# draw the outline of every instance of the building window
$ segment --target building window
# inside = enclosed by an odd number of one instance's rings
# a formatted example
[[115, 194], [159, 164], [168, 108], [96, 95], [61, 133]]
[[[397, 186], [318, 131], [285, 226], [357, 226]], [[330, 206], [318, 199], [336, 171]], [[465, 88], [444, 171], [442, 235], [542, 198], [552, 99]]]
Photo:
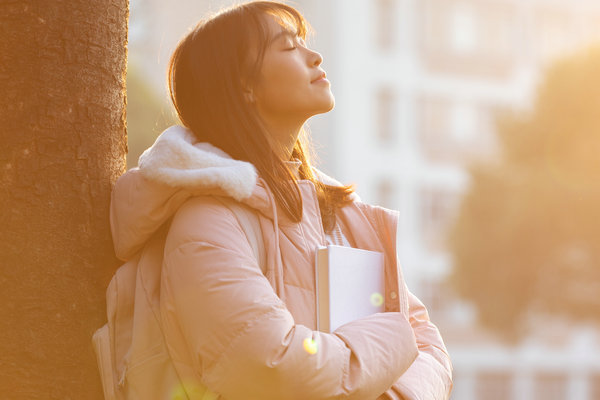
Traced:
[[511, 388], [512, 384], [512, 376], [507, 372], [500, 371], [498, 372], [482, 372], [478, 374], [477, 381], [477, 386], [476, 390], [477, 394], [476, 399], [494, 400], [504, 400], [512, 398]]
[[427, 160], [442, 163], [452, 161], [452, 147], [448, 137], [448, 133], [451, 128], [450, 123], [449, 113], [451, 102], [439, 97], [425, 95], [419, 100], [418, 117], [419, 141], [421, 152]]
[[454, 142], [461, 146], [470, 145], [474, 140], [480, 124], [479, 118], [480, 120], [481, 115], [474, 104], [465, 102], [454, 102], [450, 110], [450, 132]]
[[391, 50], [395, 44], [394, 38], [396, 33], [395, 28], [397, 24], [395, 22], [395, 12], [396, 0], [376, 0], [375, 5], [375, 11], [376, 17], [375, 21], [376, 41], [379, 48], [383, 50]]
[[426, 69], [436, 72], [503, 79], [509, 76], [514, 66], [519, 46], [516, 22], [516, 5], [511, 2], [480, 2], [472, 0], [451, 1], [445, 0], [418, 0], [419, 21], [417, 25], [423, 64]]
[[450, 400], [457, 400], [474, 399], [473, 394], [474, 387], [475, 381], [473, 374], [469, 371], [462, 370], [457, 368], [452, 373], [453, 388], [452, 389]]
[[376, 130], [379, 141], [385, 144], [388, 144], [393, 141], [394, 136], [394, 115], [395, 97], [392, 89], [388, 87], [382, 87], [377, 91], [376, 98], [377, 115], [376, 118]]
[[563, 400], [567, 398], [567, 379], [566, 375], [559, 373], [539, 373], [535, 378], [535, 393], [534, 400]]
[[454, 52], [462, 54], [467, 54], [475, 52], [477, 49], [477, 39], [478, 35], [476, 21], [476, 17], [473, 9], [465, 4], [460, 4], [452, 10], [450, 18], [450, 35], [447, 36], [450, 38], [450, 46]]
[[421, 282], [419, 296], [420, 299], [428, 309], [430, 315], [435, 316], [437, 312], [442, 317], [444, 309], [450, 303], [451, 297], [447, 282], [434, 279], [426, 279]]
[[543, 63], [551, 62], [559, 56], [563, 54], [567, 51], [573, 50], [574, 42], [574, 32], [576, 32], [573, 25], [571, 16], [563, 10], [555, 9], [543, 9], [536, 13], [535, 41], [538, 52], [538, 58], [539, 62]]
[[449, 227], [454, 218], [458, 208], [459, 197], [458, 194], [451, 191], [437, 188], [426, 188], [421, 190], [420, 196], [421, 222], [422, 240], [427, 249], [432, 252], [444, 252], [447, 248], [446, 239]]
[[419, 140], [421, 151], [425, 159], [435, 163], [448, 164], [461, 164], [470, 162], [478, 158], [484, 158], [493, 155], [496, 149], [496, 140], [492, 123], [492, 108], [472, 102], [456, 100], [434, 96], [424, 95], [419, 102], [418, 118]]

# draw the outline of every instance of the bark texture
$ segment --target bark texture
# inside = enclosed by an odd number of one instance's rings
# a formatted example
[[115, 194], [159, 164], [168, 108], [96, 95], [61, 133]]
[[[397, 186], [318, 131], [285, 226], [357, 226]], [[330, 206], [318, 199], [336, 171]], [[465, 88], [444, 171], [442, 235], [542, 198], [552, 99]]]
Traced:
[[0, 399], [102, 399], [102, 391], [91, 340], [92, 333], [105, 322], [105, 288], [118, 263], [113, 252], [109, 226], [108, 210], [112, 185], [125, 169], [126, 139], [125, 112], [125, 84], [128, 0], [3, 0], [0, 4], [0, 310]]

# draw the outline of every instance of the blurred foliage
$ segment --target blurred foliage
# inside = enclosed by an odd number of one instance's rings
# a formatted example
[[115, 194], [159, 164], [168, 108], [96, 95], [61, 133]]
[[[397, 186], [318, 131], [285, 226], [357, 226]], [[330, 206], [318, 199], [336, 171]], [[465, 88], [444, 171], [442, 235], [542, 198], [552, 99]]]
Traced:
[[572, 321], [600, 321], [600, 48], [592, 48], [559, 61], [548, 70], [538, 90], [533, 110], [526, 114], [514, 113], [500, 117], [497, 122], [500, 156], [497, 162], [474, 165], [470, 168], [471, 185], [462, 202], [457, 219], [450, 232], [449, 243], [454, 263], [452, 282], [460, 295], [476, 305], [480, 323], [510, 339], [517, 339], [527, 331], [527, 326], [540, 316], [565, 317]]
[[127, 79], [127, 112], [128, 142], [127, 169], [137, 166], [138, 158], [144, 150], [152, 145], [158, 135], [167, 127], [177, 123], [177, 119], [169, 104], [167, 99], [162, 100], [149, 83], [143, 76], [140, 70], [131, 65], [128, 65]]

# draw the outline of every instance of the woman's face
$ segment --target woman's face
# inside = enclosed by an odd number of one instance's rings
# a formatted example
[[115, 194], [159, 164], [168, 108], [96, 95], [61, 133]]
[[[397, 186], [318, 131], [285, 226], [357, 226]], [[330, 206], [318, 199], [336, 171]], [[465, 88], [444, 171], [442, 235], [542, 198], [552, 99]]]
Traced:
[[297, 123], [303, 124], [310, 116], [330, 111], [334, 106], [334, 97], [330, 89], [329, 80], [321, 79], [325, 72], [319, 67], [322, 61], [320, 54], [306, 47], [303, 39], [295, 35], [295, 29], [290, 26], [283, 27], [274, 17], [268, 16], [267, 19], [271, 41], [266, 49], [258, 82], [253, 87], [254, 101], [262, 117], [269, 121]]

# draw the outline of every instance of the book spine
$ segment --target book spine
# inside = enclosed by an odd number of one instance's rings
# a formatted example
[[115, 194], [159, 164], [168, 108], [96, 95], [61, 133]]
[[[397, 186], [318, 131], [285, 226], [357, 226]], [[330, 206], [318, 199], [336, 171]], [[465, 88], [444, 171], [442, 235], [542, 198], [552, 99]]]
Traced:
[[317, 250], [316, 274], [317, 298], [316, 304], [317, 306], [317, 330], [329, 333], [330, 331], [330, 296], [329, 273], [329, 267], [328, 248], [321, 248]]

